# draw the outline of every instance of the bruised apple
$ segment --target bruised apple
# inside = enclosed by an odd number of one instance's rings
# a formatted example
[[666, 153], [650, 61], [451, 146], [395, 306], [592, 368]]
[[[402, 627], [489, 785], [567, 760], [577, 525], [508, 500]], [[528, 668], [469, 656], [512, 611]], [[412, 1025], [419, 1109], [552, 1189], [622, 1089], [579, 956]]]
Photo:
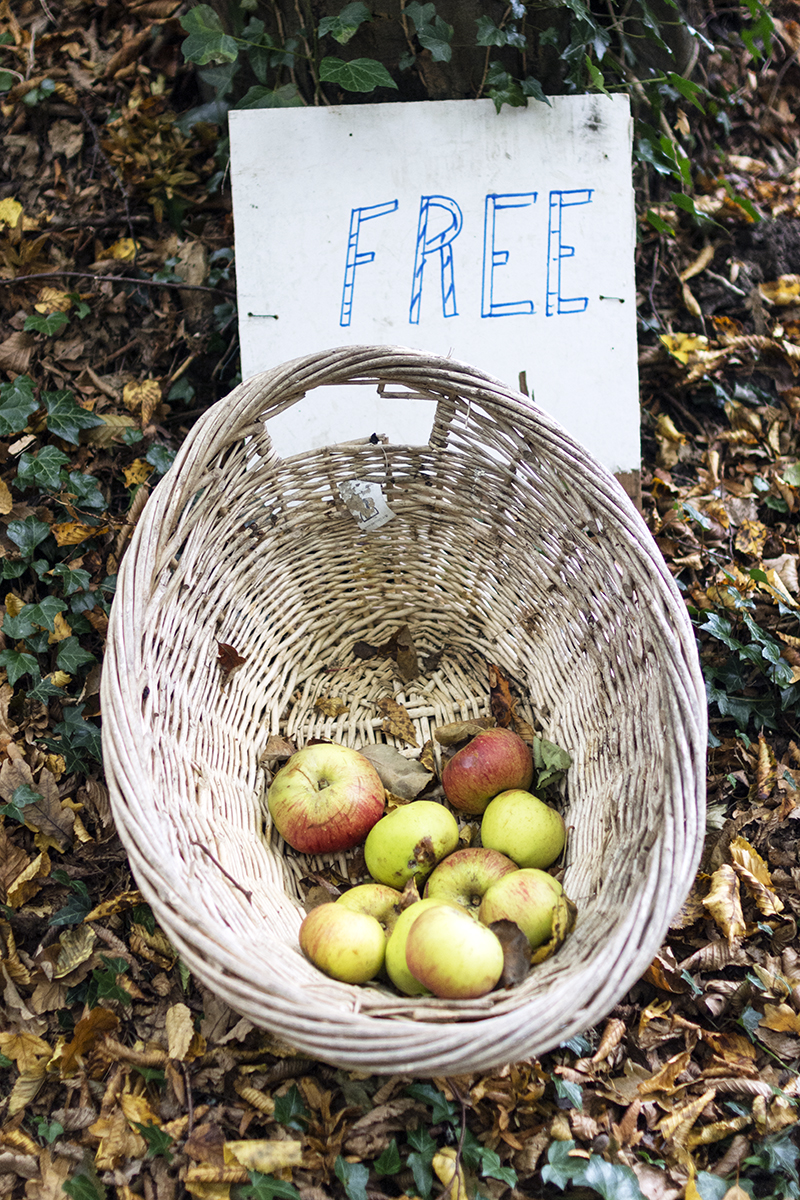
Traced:
[[454, 851], [441, 861], [434, 869], [425, 886], [424, 896], [452, 900], [467, 909], [477, 911], [485, 893], [492, 884], [505, 875], [517, 870], [517, 864], [504, 854], [490, 848], [470, 847]]
[[315, 854], [349, 849], [360, 843], [382, 815], [385, 802], [384, 787], [374, 766], [354, 749], [334, 743], [317, 743], [303, 748], [290, 757], [274, 778], [268, 793], [268, 808], [277, 831], [292, 848], [304, 853]]
[[328, 902], [313, 908], [302, 922], [299, 933], [300, 946], [311, 962], [327, 975], [342, 982], [354, 984], [364, 983], [375, 977], [383, 968], [386, 948], [386, 937], [383, 927], [375, 917], [343, 906], [336, 902]]
[[402, 889], [412, 876], [419, 881], [427, 877], [439, 861], [456, 848], [458, 841], [458, 825], [454, 816], [446, 807], [433, 801], [417, 800], [396, 808], [381, 818], [370, 830], [366, 838], [364, 849], [366, 868], [375, 881]]
[[503, 972], [504, 956], [500, 941], [494, 933], [462, 908], [435, 905], [420, 914], [410, 927], [406, 943], [406, 964], [412, 976], [437, 997], [451, 999], [471, 999], [484, 995], [496, 986]]
[[528, 789], [533, 779], [533, 762], [530, 749], [520, 736], [508, 729], [498, 727], [482, 731], [473, 738], [446, 763], [442, 775], [442, 782], [446, 798], [454, 808], [469, 814], [482, 814], [491, 799], [499, 793], [509, 789]]
[[479, 920], [486, 925], [504, 919], [512, 921], [520, 927], [534, 949], [549, 940], [552, 934], [555, 910], [562, 892], [561, 884], [543, 870], [526, 868], [507, 875], [492, 885], [485, 894], [479, 910]]
[[502, 792], [491, 800], [484, 813], [481, 824], [481, 838], [483, 845], [509, 856], [519, 867], [541, 869], [550, 866], [562, 852], [566, 837], [564, 820], [559, 812], [531, 793], [519, 788]]

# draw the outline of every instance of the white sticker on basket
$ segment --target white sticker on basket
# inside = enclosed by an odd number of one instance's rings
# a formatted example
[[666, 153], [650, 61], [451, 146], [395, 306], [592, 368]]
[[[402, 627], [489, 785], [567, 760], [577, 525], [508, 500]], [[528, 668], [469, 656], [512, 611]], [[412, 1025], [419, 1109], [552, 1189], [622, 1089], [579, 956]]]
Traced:
[[[243, 377], [339, 345], [400, 345], [465, 361], [514, 388], [522, 387], [608, 468], [617, 472], [638, 470], [640, 461], [634, 264], [635, 214], [631, 176], [631, 118], [627, 96], [551, 96], [548, 103], [496, 111], [491, 99], [253, 109], [230, 112], [239, 320]], [[270, 433], [281, 456], [385, 432], [393, 444], [426, 442], [434, 407], [428, 400], [383, 398], [363, 387], [316, 389], [307, 400], [270, 419]]]
[[380, 485], [357, 480], [351, 480], [338, 484], [338, 490], [341, 498], [362, 529], [366, 531], [372, 531], [381, 527], [393, 519], [396, 515], [387, 504]]

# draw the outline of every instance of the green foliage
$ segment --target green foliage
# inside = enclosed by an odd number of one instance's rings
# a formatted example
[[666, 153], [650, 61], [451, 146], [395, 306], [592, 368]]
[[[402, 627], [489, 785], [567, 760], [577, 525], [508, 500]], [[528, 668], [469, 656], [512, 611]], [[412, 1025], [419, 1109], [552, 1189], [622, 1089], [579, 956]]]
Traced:
[[29, 377], [22, 375], [11, 383], [0, 383], [0, 436], [5, 437], [24, 431], [28, 418], [38, 409], [38, 403], [34, 396], [33, 384]]
[[456, 1121], [460, 1115], [460, 1110], [453, 1102], [449, 1101], [439, 1089], [430, 1083], [413, 1084], [405, 1089], [406, 1095], [431, 1107], [431, 1124], [435, 1125], [445, 1121], [452, 1123]]
[[80, 431], [92, 428], [102, 424], [101, 418], [83, 408], [75, 402], [73, 393], [66, 389], [50, 393], [44, 393], [42, 397], [47, 411], [47, 425], [49, 430], [57, 436], [74, 445], [78, 444]]
[[342, 1183], [348, 1200], [367, 1200], [367, 1184], [369, 1176], [369, 1168], [362, 1162], [350, 1163], [339, 1154], [335, 1162], [335, 1174]]
[[12, 793], [10, 802], [0, 808], [0, 815], [6, 816], [24, 825], [25, 819], [25, 810], [29, 805], [39, 803], [42, 799], [42, 794], [28, 784], [21, 784]]
[[[795, 1200], [800, 1194], [800, 1147], [796, 1139], [796, 1128], [789, 1127], [777, 1133], [766, 1136], [754, 1145], [752, 1154], [744, 1160], [743, 1167], [753, 1168], [768, 1175], [773, 1196], [781, 1200]], [[751, 1176], [756, 1172], [751, 1170], [746, 1173]]]
[[88, 979], [72, 988], [67, 993], [66, 1002], [68, 1006], [78, 1003], [85, 1003], [90, 1009], [115, 1000], [128, 1007], [132, 1002], [129, 992], [117, 983], [118, 976], [128, 971], [128, 962], [123, 958], [100, 955], [102, 966], [94, 968]]
[[575, 1147], [574, 1141], [552, 1142], [548, 1150], [548, 1161], [541, 1171], [543, 1182], [553, 1184], [563, 1191], [569, 1186], [588, 1188], [608, 1200], [645, 1200], [634, 1172], [627, 1166], [607, 1162], [599, 1156], [591, 1155], [589, 1159], [570, 1156]]
[[31, 1118], [35, 1129], [36, 1135], [48, 1145], [52, 1144], [64, 1131], [63, 1125], [56, 1120], [49, 1121], [46, 1117], [34, 1116]]
[[320, 62], [319, 77], [322, 82], [336, 83], [347, 91], [369, 93], [382, 86], [396, 89], [397, 85], [385, 67], [375, 60], [364, 58], [355, 59], [348, 62], [332, 57], [325, 57]]
[[437, 1144], [424, 1126], [420, 1126], [416, 1129], [408, 1132], [407, 1139], [411, 1150], [407, 1157], [407, 1166], [411, 1169], [417, 1191], [423, 1200], [428, 1200], [431, 1194], [433, 1181], [432, 1160], [437, 1148]]
[[287, 1181], [276, 1179], [272, 1174], [265, 1174], [255, 1171], [249, 1171], [250, 1183], [238, 1187], [232, 1192], [236, 1200], [299, 1200], [299, 1193], [294, 1185]]
[[65, 905], [50, 918], [49, 923], [53, 927], [65, 925], [69, 926], [80, 924], [94, 907], [94, 903], [85, 884], [79, 880], [72, 880], [61, 870], [51, 871], [51, 878], [70, 887], [72, 892]]
[[69, 319], [65, 312], [57, 311], [46, 315], [37, 313], [29, 315], [24, 322], [23, 331], [28, 332], [39, 332], [47, 336], [56, 336], [64, 330], [69, 323]]
[[371, 20], [371, 14], [366, 5], [358, 0], [356, 2], [347, 4], [337, 16], [322, 18], [318, 30], [318, 34], [320, 38], [330, 34], [339, 44], [347, 44], [363, 23]]
[[107, 1189], [102, 1183], [93, 1169], [84, 1168], [74, 1175], [72, 1179], [63, 1183], [63, 1191], [73, 1200], [107, 1200]]
[[393, 1139], [377, 1159], [375, 1159], [373, 1165], [377, 1174], [381, 1176], [398, 1174], [402, 1167], [402, 1161], [396, 1139]]
[[162, 1157], [170, 1164], [173, 1160], [173, 1156], [169, 1148], [173, 1143], [173, 1138], [164, 1130], [154, 1123], [145, 1124], [133, 1122], [134, 1127], [141, 1134], [148, 1146], [147, 1158]]
[[236, 61], [239, 52], [236, 40], [225, 33], [219, 16], [209, 5], [200, 4], [191, 8], [180, 19], [180, 23], [188, 35], [183, 44], [184, 58], [201, 66], [210, 63], [232, 63]]
[[301, 1094], [296, 1084], [293, 1084], [283, 1096], [275, 1097], [275, 1107], [274, 1118], [280, 1125], [302, 1132], [310, 1119], [310, 1115], [306, 1107]]

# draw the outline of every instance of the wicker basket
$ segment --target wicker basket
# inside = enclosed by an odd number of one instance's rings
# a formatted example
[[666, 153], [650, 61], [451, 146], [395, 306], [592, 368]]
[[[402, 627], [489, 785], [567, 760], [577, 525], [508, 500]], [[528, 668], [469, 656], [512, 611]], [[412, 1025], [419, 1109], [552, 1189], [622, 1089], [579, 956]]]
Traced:
[[[540, 1054], [591, 1026], [607, 1013], [649, 964], [694, 878], [702, 838], [706, 739], [705, 699], [691, 627], [674, 584], [638, 513], [615, 480], [526, 398], [465, 364], [395, 347], [347, 347], [295, 360], [247, 381], [203, 415], [146, 505], [120, 570], [102, 681], [103, 747], [114, 815], [140, 889], [191, 972], [238, 1011], [304, 1053], [355, 1070], [423, 1076], [485, 1070]], [[401, 997], [379, 985], [356, 987], [327, 980], [299, 952], [300, 878], [321, 865], [290, 852], [269, 828], [262, 760], [268, 735], [325, 736], [357, 747], [383, 738], [377, 700], [391, 695], [411, 713], [421, 746], [437, 724], [487, 713], [487, 669], [499, 664], [521, 688], [529, 720], [574, 756], [563, 797], [571, 834], [564, 887], [580, 908], [576, 927], [561, 949], [518, 986], [470, 1002]], [[281, 460], [272, 450], [267, 422], [312, 388], [355, 381], [427, 398], [437, 407], [429, 445], [343, 444]], [[354, 642], [384, 643], [401, 624], [408, 624], [427, 672], [403, 686], [390, 659], [359, 660]], [[380, 485], [394, 519], [366, 533], [343, 500], [340, 486], [354, 480]], [[340, 696], [348, 710], [334, 719], [321, 714], [315, 700]], [[245, 662], [226, 676], [218, 643], [233, 645]], [[331, 860], [352, 879], [352, 855]]]

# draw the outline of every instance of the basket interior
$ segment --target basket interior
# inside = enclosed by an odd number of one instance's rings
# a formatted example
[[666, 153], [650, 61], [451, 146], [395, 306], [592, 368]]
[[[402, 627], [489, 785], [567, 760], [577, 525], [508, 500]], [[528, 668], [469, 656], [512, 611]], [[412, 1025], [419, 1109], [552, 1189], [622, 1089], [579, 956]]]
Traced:
[[[437, 406], [429, 445], [348, 444], [278, 461], [268, 439], [269, 412], [283, 409], [302, 389], [275, 385], [275, 400], [199, 452], [200, 434], [178, 462], [160, 507], [149, 502], [122, 580], [127, 623], [119, 620], [104, 708], [126, 713], [124, 731], [113, 715], [108, 733], [115, 812], [140, 884], [190, 967], [241, 1011], [323, 1058], [368, 1069], [390, 1069], [409, 1060], [419, 1073], [497, 1062], [557, 1043], [591, 1023], [648, 964], [690, 883], [698, 852], [700, 725], [697, 676], [680, 608], [630, 504], [539, 417], [499, 410], [473, 390], [421, 386], [418, 378], [409, 385]], [[578, 923], [563, 947], [519, 987], [466, 1003], [400, 997], [381, 985], [353, 988], [322, 977], [299, 952], [300, 879], [326, 863], [357, 883], [357, 854], [311, 859], [291, 852], [269, 828], [263, 755], [270, 734], [289, 736], [299, 746], [316, 735], [358, 747], [385, 739], [409, 755], [416, 749], [383, 734], [377, 700], [389, 695], [409, 710], [420, 748], [440, 723], [488, 713], [487, 669], [493, 662], [514, 680], [526, 719], [574, 757], [562, 798], [570, 835], [564, 888], [578, 906]], [[357, 641], [383, 644], [400, 625], [409, 625], [421, 664], [419, 677], [403, 685], [391, 660], [360, 660], [353, 651]], [[395, 517], [378, 530], [364, 533], [342, 500], [338, 485], [354, 480], [379, 484]], [[465, 1020], [493, 1025], [465, 1058], [451, 1027]], [[244, 661], [226, 677], [219, 661], [219, 642], [233, 646]], [[323, 716], [315, 701], [337, 696], [348, 709], [336, 718]], [[425, 1027], [445, 1026], [441, 1051], [432, 1049]], [[416, 1064], [409, 1043], [427, 1048]]]

